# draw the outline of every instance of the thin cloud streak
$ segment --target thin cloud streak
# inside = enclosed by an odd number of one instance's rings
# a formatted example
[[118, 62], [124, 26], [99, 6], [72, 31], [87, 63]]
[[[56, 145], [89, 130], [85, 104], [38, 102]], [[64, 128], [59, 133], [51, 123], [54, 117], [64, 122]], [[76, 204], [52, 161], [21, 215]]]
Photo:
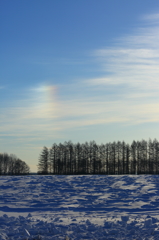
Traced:
[[[107, 73], [106, 82], [114, 84], [128, 84], [133, 87], [136, 87], [147, 90], [153, 90], [159, 89], [158, 79], [159, 73], [159, 28], [155, 21], [153, 26], [149, 26], [141, 27], [134, 32], [131, 36], [126, 36], [118, 39], [116, 46], [110, 49], [106, 48], [97, 50], [93, 53], [102, 66], [102, 71]], [[147, 22], [147, 20], [151, 20], [151, 24], [154, 19], [159, 21], [159, 14], [155, 14], [153, 15], [145, 16], [145, 25]], [[96, 84], [104, 84], [104, 76], [98, 83], [98, 78]], [[95, 83], [95, 78], [92, 81], [93, 86]], [[89, 80], [90, 85], [92, 80]]]
[[148, 21], [146, 22], [151, 23], [155, 24], [159, 23], [159, 13], [152, 13], [154, 14], [143, 15], [145, 16], [141, 17], [141, 20]]
[[[104, 76], [90, 79], [83, 79], [76, 81], [76, 84], [69, 83], [66, 85], [61, 85], [43, 84], [33, 87], [28, 90], [28, 95], [26, 99], [22, 99], [20, 103], [14, 103], [14, 107], [2, 110], [3, 113], [0, 119], [0, 136], [14, 136], [26, 138], [27, 143], [31, 141], [28, 138], [35, 140], [49, 139], [61, 137], [62, 132], [68, 129], [78, 129], [81, 127], [113, 123], [120, 123], [124, 125], [129, 125], [140, 124], [150, 122], [159, 122], [159, 85], [158, 81], [159, 71], [159, 28], [155, 26], [151, 27], [141, 27], [130, 36], [126, 36], [122, 38], [118, 39], [118, 44], [110, 48], [100, 49], [93, 51], [93, 55], [101, 66], [101, 71]], [[151, 15], [151, 23], [153, 18]]]
[[25, 118], [24, 113], [20, 110], [18, 116], [12, 116], [12, 120], [2, 123], [0, 128], [1, 136], [22, 136], [34, 138], [40, 139], [47, 137], [49, 140], [53, 135], [57, 137], [60, 132], [66, 129], [73, 128], [78, 128], [82, 126], [86, 126], [104, 124], [119, 122], [124, 124], [128, 123], [134, 124], [146, 122], [154, 122], [159, 121], [159, 103], [142, 103], [134, 102], [134, 100], [124, 101], [120, 101], [112, 101], [86, 102], [72, 102], [63, 103], [63, 109], [61, 109], [61, 113], [60, 117], [56, 120], [50, 119], [39, 119], [38, 116], [30, 119]]

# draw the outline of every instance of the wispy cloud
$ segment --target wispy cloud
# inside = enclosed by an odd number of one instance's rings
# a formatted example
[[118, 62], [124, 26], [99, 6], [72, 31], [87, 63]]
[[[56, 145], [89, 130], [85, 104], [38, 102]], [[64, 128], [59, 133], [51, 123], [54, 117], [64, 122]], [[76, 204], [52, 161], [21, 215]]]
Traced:
[[[134, 100], [134, 107], [136, 104], [136, 100], [140, 98], [139, 105], [142, 104], [142, 107], [147, 109], [148, 114], [148, 109], [147, 102], [151, 102], [151, 104], [155, 104], [157, 99], [159, 99], [159, 84], [158, 80], [159, 72], [159, 28], [155, 21], [159, 21], [159, 14], [155, 14], [143, 17], [144, 21], [141, 26], [132, 33], [132, 35], [125, 36], [117, 40], [116, 44], [110, 48], [97, 49], [93, 53], [97, 60], [101, 65], [101, 70], [103, 73], [103, 77], [91, 79], [86, 80], [86, 83], [92, 87], [99, 87], [107, 89], [111, 86], [114, 88], [118, 85], [118, 88], [126, 86], [123, 93], [120, 100], [127, 101]], [[148, 24], [148, 22], [154, 23], [153, 26]], [[156, 108], [156, 114], [159, 112]]]
[[[0, 120], [0, 136], [16, 136], [20, 139], [25, 138], [30, 142], [36, 140], [49, 139], [61, 137], [62, 132], [67, 129], [73, 128], [75, 129], [86, 126], [113, 123], [132, 124], [136, 124], [148, 122], [159, 122], [159, 43], [159, 28], [157, 23], [158, 19], [158, 13], [154, 15], [146, 16], [143, 21], [144, 21], [139, 28], [133, 31], [131, 35], [125, 36], [117, 40], [114, 46], [94, 50], [91, 56], [96, 59], [97, 63], [101, 65], [100, 73], [100, 77], [94, 78], [90, 78], [79, 80], [74, 84], [70, 83], [63, 85], [42, 84], [38, 86], [33, 86], [29, 89], [25, 99], [21, 99], [20, 103], [14, 102], [12, 108], [3, 109]], [[151, 21], [151, 26], [147, 23]]]
[[32, 88], [24, 91], [26, 97], [19, 102], [19, 99], [13, 101], [12, 107], [7, 108], [3, 108], [3, 111], [1, 111], [0, 126], [0, 136], [14, 136], [19, 137], [21, 136], [26, 137], [30, 136], [30, 140], [35, 137], [39, 140], [45, 136], [49, 137], [53, 133], [51, 132], [55, 132], [60, 129], [54, 124], [54, 119], [56, 119], [58, 115], [58, 110], [59, 104], [56, 98], [56, 86], [49, 85], [41, 86], [37, 86], [36, 88]]
[[159, 23], [159, 13], [155, 13], [151, 14], [148, 14], [141, 17], [141, 20], [143, 20], [147, 22], [148, 23], [156, 24]]
[[125, 121], [132, 124], [148, 122], [159, 122], [159, 110], [158, 106], [159, 98], [159, 45], [159, 14], [150, 14], [152, 15], [147, 15], [142, 18], [143, 20], [138, 28], [133, 31], [131, 35], [124, 36], [116, 40], [116, 44], [113, 46], [95, 50], [92, 54], [101, 66], [101, 72], [103, 72], [103, 76], [98, 78], [86, 79], [83, 84], [90, 86], [90, 89], [98, 94], [99, 104], [101, 106], [103, 106], [103, 102], [112, 110], [111, 113], [106, 111], [107, 110], [103, 107], [103, 113], [108, 120], [111, 115], [116, 122], [124, 116]]
[[[95, 79], [89, 80], [89, 83], [95, 85], [95, 82], [98, 86], [100, 82], [101, 85], [110, 84], [128, 84], [131, 86], [144, 88], [149, 89], [159, 89], [158, 79], [159, 73], [159, 47], [156, 43], [156, 48], [151, 50], [151, 44], [154, 48], [153, 41], [148, 44], [147, 48], [142, 48], [139, 46], [137, 46], [137, 41], [135, 41], [134, 44], [131, 44], [131, 48], [123, 47], [118, 47], [114, 49], [103, 49], [95, 51], [95, 55], [98, 56], [98, 60], [101, 61], [102, 66], [102, 70], [107, 73], [106, 77], [103, 77], [99, 79]], [[158, 30], [159, 33], [159, 27]]]

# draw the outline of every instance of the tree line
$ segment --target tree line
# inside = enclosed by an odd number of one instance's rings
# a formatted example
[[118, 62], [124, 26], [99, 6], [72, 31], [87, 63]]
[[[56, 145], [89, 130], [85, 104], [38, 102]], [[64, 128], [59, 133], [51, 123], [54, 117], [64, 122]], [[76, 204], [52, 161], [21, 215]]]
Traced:
[[95, 141], [86, 142], [82, 144], [78, 143], [74, 144], [70, 141], [58, 144], [54, 143], [50, 149], [44, 146], [40, 155], [38, 165], [38, 173], [41, 174], [159, 174], [159, 143], [155, 138], [153, 141], [150, 139], [147, 141], [144, 140], [140, 141], [134, 141], [130, 144], [126, 144], [124, 141], [120, 142], [121, 141], [97, 145]]
[[23, 161], [15, 156], [16, 155], [11, 154], [9, 155], [6, 153], [0, 153], [0, 175], [19, 175], [28, 174], [30, 173], [30, 169], [28, 165]]

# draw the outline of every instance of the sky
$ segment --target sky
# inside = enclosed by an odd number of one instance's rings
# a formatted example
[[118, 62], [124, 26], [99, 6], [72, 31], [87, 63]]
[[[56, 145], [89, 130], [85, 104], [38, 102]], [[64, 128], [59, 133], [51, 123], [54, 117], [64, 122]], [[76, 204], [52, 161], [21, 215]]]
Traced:
[[124, 140], [128, 144], [135, 140], [150, 139], [158, 138], [159, 132], [159, 0], [135, 0], [131, 1], [123, 0], [76, 0], [46, 0], [22, 0], [10, 0], [4, 1], [0, 0], [0, 64], [1, 68], [0, 75], [0, 153], [14, 154], [29, 165], [32, 172], [36, 172], [39, 156], [43, 146], [51, 147], [53, 143], [62, 143], [70, 140], [75, 143], [95, 140], [98, 144]]

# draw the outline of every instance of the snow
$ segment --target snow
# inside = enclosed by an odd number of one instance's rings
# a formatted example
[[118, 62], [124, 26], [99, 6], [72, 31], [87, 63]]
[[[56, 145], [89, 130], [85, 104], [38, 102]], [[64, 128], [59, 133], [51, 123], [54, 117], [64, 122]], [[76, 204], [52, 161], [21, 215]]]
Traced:
[[75, 240], [80, 239], [107, 239], [111, 240], [120, 239], [151, 239], [159, 239], [159, 175], [122, 175], [118, 176], [96, 175], [77, 175], [73, 176], [65, 175], [58, 176], [50, 175], [46, 176], [34, 175], [29, 176], [0, 176], [0, 240], [35, 240], [42, 239], [46, 240], [53, 239], [71, 239]]

